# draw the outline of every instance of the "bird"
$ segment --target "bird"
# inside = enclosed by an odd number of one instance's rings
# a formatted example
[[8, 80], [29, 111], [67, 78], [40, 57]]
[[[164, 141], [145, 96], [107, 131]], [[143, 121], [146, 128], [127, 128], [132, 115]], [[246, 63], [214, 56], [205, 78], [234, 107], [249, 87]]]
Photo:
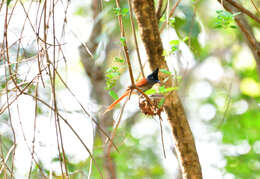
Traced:
[[[145, 91], [153, 87], [153, 85], [160, 82], [158, 78], [159, 67], [158, 69], [157, 67], [155, 71], [154, 71], [149, 75], [145, 78], [143, 78], [136, 82], [136, 87], [137, 87], [143, 91]], [[107, 108], [104, 113], [105, 113], [113, 109], [121, 100], [130, 95], [131, 90], [130, 89], [129, 87], [123, 94], [123, 95], [116, 100], [109, 106]]]

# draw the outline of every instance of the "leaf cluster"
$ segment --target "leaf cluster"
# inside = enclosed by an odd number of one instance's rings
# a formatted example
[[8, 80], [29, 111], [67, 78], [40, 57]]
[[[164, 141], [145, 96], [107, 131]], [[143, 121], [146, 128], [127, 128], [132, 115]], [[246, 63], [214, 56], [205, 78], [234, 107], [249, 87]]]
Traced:
[[236, 26], [232, 24], [234, 21], [234, 17], [242, 13], [240, 12], [238, 12], [233, 14], [227, 11], [223, 10], [217, 10], [216, 12], [217, 14], [216, 21], [215, 25], [216, 24], [215, 28], [225, 28], [223, 29], [232, 28], [236, 28]]

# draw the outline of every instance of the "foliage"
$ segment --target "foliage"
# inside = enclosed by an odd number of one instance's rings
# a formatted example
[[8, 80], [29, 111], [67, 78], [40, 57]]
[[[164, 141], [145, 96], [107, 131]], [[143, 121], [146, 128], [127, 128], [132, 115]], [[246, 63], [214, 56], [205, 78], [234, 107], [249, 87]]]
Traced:
[[121, 58], [117, 57], [115, 57], [114, 60], [115, 62], [120, 64], [121, 66], [122, 67], [113, 66], [107, 69], [106, 72], [105, 77], [106, 75], [106, 88], [104, 89], [109, 90], [109, 94], [113, 99], [117, 99], [118, 97], [115, 91], [111, 89], [116, 85], [118, 79], [120, 78], [120, 69], [121, 71], [125, 62], [125, 60]]
[[248, 178], [257, 179], [260, 177], [260, 173], [259, 160], [258, 161], [260, 155], [252, 151], [248, 152], [250, 153], [240, 155], [238, 156], [226, 156], [227, 162], [226, 170], [231, 173], [235, 174], [236, 178], [241, 179]]
[[121, 16], [126, 16], [128, 13], [128, 9], [126, 8], [113, 8], [113, 12], [116, 16], [123, 15]]
[[[163, 178], [164, 174], [164, 170], [161, 165], [158, 157], [154, 149], [152, 142], [156, 136], [149, 136], [139, 139], [132, 136], [130, 132], [124, 128], [119, 128], [117, 132], [117, 136], [124, 136], [116, 139], [120, 144], [120, 156], [117, 151], [112, 152], [112, 158], [114, 158], [117, 168], [117, 177], [120, 178], [130, 179], [133, 178], [152, 178], [157, 179]], [[94, 154], [97, 161], [102, 170], [104, 161], [102, 158], [103, 155], [102, 148], [98, 148], [99, 145], [101, 145], [101, 141], [97, 140], [96, 143], [97, 148], [95, 150]], [[93, 178], [100, 178], [100, 176], [95, 168], [93, 170]], [[147, 140], [151, 142], [151, 145], [144, 146], [141, 144], [142, 140]], [[123, 140], [123, 144], [122, 141], [118, 141], [118, 140]]]
[[216, 26], [214, 27], [219, 28], [236, 28], [236, 26], [231, 24], [232, 22], [233, 24], [234, 18], [234, 17], [242, 13], [238, 12], [233, 14], [227, 11], [223, 10], [218, 10], [216, 11], [217, 15], [216, 22]]
[[221, 129], [223, 133], [223, 142], [226, 143], [236, 144], [238, 142], [243, 140], [247, 140], [251, 146], [252, 145], [257, 141], [260, 140], [260, 113], [257, 107], [254, 109], [249, 109], [248, 111], [241, 115], [242, 114], [236, 115], [230, 115], [221, 128]]

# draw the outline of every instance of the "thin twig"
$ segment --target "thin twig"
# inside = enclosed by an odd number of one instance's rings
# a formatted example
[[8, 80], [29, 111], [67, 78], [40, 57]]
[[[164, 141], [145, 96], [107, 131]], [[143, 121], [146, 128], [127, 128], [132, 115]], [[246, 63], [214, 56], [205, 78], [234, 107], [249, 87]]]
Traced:
[[255, 15], [251, 12], [245, 8], [237, 2], [233, 0], [224, 0], [226, 1], [233, 5], [235, 7], [240, 11], [253, 19], [260, 24], [260, 19], [259, 17]]
[[153, 104], [149, 97], [139, 88], [135, 86], [130, 86], [130, 89], [135, 89], [140, 93], [142, 94], [140, 95], [143, 95], [149, 103], [151, 106]]
[[253, 0], [250, 0], [256, 10], [259, 15], [260, 15], [260, 12]]
[[[71, 130], [81, 143], [82, 144], [89, 154], [94, 163], [94, 164], [96, 167], [102, 179], [103, 178], [104, 178], [100, 169], [97, 164], [95, 159], [90, 150], [86, 145], [79, 135], [78, 134], [70, 124], [65, 117], [63, 117], [58, 111], [57, 114], [65, 123]], [[43, 104], [51, 110], [54, 111], [55, 109], [44, 101], [42, 99], [38, 98], [37, 100]], [[35, 99], [35, 96], [32, 95], [26, 92], [23, 92], [23, 94], [27, 95]]]
[[[120, 27], [121, 37], [122, 38], [124, 39], [124, 42], [122, 43], [125, 56], [126, 59], [128, 64], [129, 72], [132, 86], [136, 86], [135, 85], [132, 69], [130, 61], [130, 58], [128, 52], [128, 48], [126, 44], [127, 44], [126, 41], [124, 28], [122, 20], [122, 15], [120, 15], [122, 14], [118, 15], [118, 19]], [[120, 5], [119, 0], [116, 0], [116, 4], [117, 8], [121, 9], [120, 8]]]
[[[56, 75], [55, 71], [56, 65], [56, 34], [55, 27], [56, 29], [55, 22], [55, 5], [54, 0], [52, 2], [52, 10], [53, 14], [52, 16], [53, 34], [52, 32], [53, 38], [53, 45], [54, 43], [53, 50], [53, 81], [52, 87], [53, 93], [54, 104], [55, 112], [58, 111], [56, 98], [56, 86], [55, 88]], [[69, 177], [67, 166], [67, 161], [65, 157], [65, 152], [63, 143], [62, 130], [61, 132], [60, 120], [57, 114], [55, 114], [57, 120], [56, 119], [58, 126], [58, 130], [60, 138], [61, 147], [62, 153], [62, 160], [64, 164], [65, 168], [66, 179], [67, 178]], [[58, 45], [60, 45], [59, 43]]]
[[90, 160], [90, 164], [88, 176], [88, 179], [92, 179], [89, 177], [91, 177], [92, 165], [92, 161], [93, 161], [91, 157]]
[[[9, 150], [6, 156], [4, 161], [2, 162], [5, 164], [6, 164], [8, 159], [9, 159], [10, 154], [14, 151], [12, 150], [15, 150], [16, 146], [16, 144], [13, 144], [11, 148]], [[1, 170], [0, 168], [0, 173], [1, 175], [2, 171], [5, 167], [5, 165], [2, 165]], [[13, 176], [14, 178], [13, 171], [10, 171], [11, 173], [10, 172], [12, 178]]]
[[[120, 113], [116, 124], [112, 132], [111, 136], [111, 140], [112, 142], [115, 136], [116, 132], [116, 131], [121, 121], [125, 106], [129, 99], [127, 99], [124, 103], [120, 111]], [[108, 148], [109, 150], [110, 151], [111, 151], [110, 147], [111, 149], [111, 143]]]
[[[178, 0], [173, 7], [170, 12], [168, 16], [168, 18], [172, 17], [177, 7], [181, 1], [182, 0]], [[162, 32], [165, 27], [167, 22], [165, 21], [162, 25], [160, 29], [160, 34]]]
[[[59, 161], [62, 177], [63, 178], [64, 178], [63, 165], [63, 161], [66, 169], [66, 165], [65, 161], [64, 153], [63, 151], [61, 156], [60, 143], [59, 140], [61, 141], [61, 145], [63, 145], [62, 140], [62, 136], [60, 130], [59, 120], [57, 114], [58, 111], [57, 106], [56, 98], [55, 85], [55, 78], [54, 71], [51, 71], [50, 66], [51, 62], [47, 49], [47, 38], [49, 23], [49, 22], [51, 14], [49, 11], [48, 21], [47, 18], [47, 0], [45, 0], [43, 8], [44, 8], [44, 43], [47, 66], [49, 79], [50, 79], [52, 96], [54, 108], [54, 112], [55, 124], [56, 133], [57, 147], [59, 155]], [[55, 28], [53, 23], [53, 35], [54, 47], [53, 45], [54, 51], [53, 50], [54, 68], [55, 66], [55, 50], [56, 52], [55, 45]], [[53, 8], [54, 4], [54, 1], [53, 4], [50, 3], [50, 7], [52, 5]], [[60, 157], [63, 156], [63, 159]], [[67, 176], [67, 171], [66, 174]], [[60, 140], [59, 138], [60, 136]]]
[[[22, 133], [26, 146], [30, 154], [32, 154], [33, 153], [30, 148], [26, 138], [23, 126], [20, 118], [20, 113], [19, 106], [17, 103], [17, 107], [18, 119]], [[35, 164], [39, 170], [41, 175], [42, 175], [43, 178], [47, 179], [47, 178], [44, 174], [43, 170], [39, 163], [38, 161], [37, 163], [36, 157], [39, 161], [38, 157], [39, 158], [35, 152], [32, 156], [32, 158]], [[34, 156], [35, 154], [36, 158]], [[28, 178], [29, 179], [29, 175]]]
[[[0, 134], [0, 150], [1, 160], [1, 164], [2, 162], [4, 166], [5, 164], [6, 168], [5, 169], [4, 167], [3, 174], [4, 178], [6, 179], [7, 178], [6, 174], [7, 176], [6, 167], [7, 169], [8, 170], [10, 171], [8, 165], [7, 167], [6, 163], [4, 163], [4, 158], [3, 147], [2, 142], [3, 144], [2, 140], [2, 136]], [[1, 7], [0, 9], [1, 11]], [[1, 172], [0, 174], [1, 176]]]
[[93, 122], [94, 122], [97, 127], [101, 132], [102, 133], [106, 136], [109, 141], [112, 142], [113, 145], [116, 150], [119, 151], [118, 149], [109, 136], [102, 128], [98, 123], [90, 114], [84, 107], [73, 92], [72, 91], [64, 81], [63, 79], [58, 72], [57, 70], [56, 72], [59, 78], [63, 84], [75, 99], [81, 107], [85, 114], [89, 117], [90, 117]]
[[158, 114], [159, 118], [160, 128], [160, 132], [161, 136], [160, 134], [161, 138], [162, 146], [163, 150], [164, 158], [166, 158], [166, 155], [164, 143], [163, 131], [162, 122], [162, 118], [160, 114]]
[[137, 41], [136, 33], [134, 24], [133, 19], [133, 14], [132, 5], [130, 1], [131, 0], [128, 0], [128, 3], [130, 11], [130, 20], [132, 29], [134, 36], [134, 40], [136, 48], [138, 60], [141, 73], [143, 78], [145, 78], [145, 75], [143, 69], [141, 60], [140, 55], [139, 49]]
[[[7, 105], [9, 120], [10, 120], [10, 124], [13, 135], [14, 150], [12, 154], [11, 171], [11, 178], [14, 176], [12, 176], [14, 172], [14, 161], [16, 145], [16, 135], [13, 124], [11, 113], [9, 99], [9, 95], [7, 91], [6, 96]], [[7, 38], [8, 26], [7, 20], [8, 14], [8, 6], [6, 6], [5, 22], [4, 27], [4, 35], [3, 44], [5, 44], [7, 49], [6, 48], [5, 58], [3, 59], [9, 59], [8, 44], [8, 36]], [[8, 92], [8, 76], [6, 66], [10, 66], [9, 65], [7, 60], [4, 60], [4, 63], [8, 65], [6, 65], [4, 66], [5, 76], [5, 83], [6, 89]]]
[[35, 90], [35, 107], [34, 122], [33, 136], [32, 143], [32, 150], [31, 157], [32, 155], [31, 160], [31, 165], [29, 170], [28, 179], [30, 179], [32, 169], [33, 163], [33, 157], [35, 150], [35, 141], [36, 125], [37, 114], [38, 106], [37, 100], [38, 96], [38, 85], [39, 83], [37, 82]]
[[[120, 112], [117, 122], [112, 132], [111, 138], [112, 142], [116, 134], [116, 130], [117, 130], [121, 121], [125, 107], [125, 106], [129, 99], [126, 99], [126, 100], [123, 105]], [[113, 170], [111, 170], [112, 168], [112, 164], [111, 160], [112, 162], [111, 155], [111, 151], [112, 143], [110, 142], [108, 146], [106, 156], [109, 161], [109, 165], [110, 169], [112, 172]], [[113, 172], [112, 175], [113, 179], [116, 179], [116, 174]]]
[[225, 119], [227, 115], [228, 111], [230, 108], [230, 106], [232, 102], [231, 93], [232, 85], [232, 81], [231, 81], [228, 89], [228, 93], [225, 99], [225, 105], [226, 103], [225, 108], [226, 108], [224, 112], [223, 117], [218, 126], [219, 127], [223, 124], [225, 123]]

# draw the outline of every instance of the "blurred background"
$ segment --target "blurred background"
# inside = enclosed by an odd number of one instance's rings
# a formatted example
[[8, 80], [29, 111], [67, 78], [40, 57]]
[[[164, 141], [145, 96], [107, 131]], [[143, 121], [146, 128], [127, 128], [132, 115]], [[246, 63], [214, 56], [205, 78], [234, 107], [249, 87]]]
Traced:
[[[51, 178], [62, 178], [60, 160], [65, 161], [70, 178], [101, 178], [99, 171], [107, 178], [173, 178], [181, 178], [181, 174], [175, 154], [174, 143], [167, 120], [163, 120], [163, 136], [166, 154], [164, 159], [160, 133], [159, 118], [146, 116], [139, 111], [138, 96], [132, 96], [126, 106], [114, 140], [119, 152], [112, 147], [111, 156], [106, 155], [109, 148], [105, 145], [107, 141], [104, 132], [110, 135], [114, 125], [119, 119], [122, 103], [113, 111], [103, 115], [105, 108], [130, 85], [129, 73], [121, 47], [120, 31], [117, 16], [122, 15], [126, 33], [126, 39], [136, 80], [141, 77], [137, 59], [137, 54], [130, 22], [129, 8], [126, 1], [121, 2], [121, 9], [116, 8], [115, 1], [111, 0], [101, 1], [97, 0], [49, 1], [44, 2], [7, 0], [0, 3], [0, 45], [1, 49], [0, 74], [0, 178], [40, 178], [44, 175]], [[260, 179], [260, 93], [259, 72], [257, 68], [256, 59], [246, 39], [233, 18], [242, 14], [226, 12], [217, 0], [184, 0], [180, 1], [162, 1], [162, 14], [159, 19], [159, 28], [164, 23], [168, 24], [162, 29], [161, 36], [164, 47], [164, 55], [170, 70], [160, 69], [160, 73], [172, 75], [192, 130], [203, 173], [204, 179]], [[260, 0], [239, 0], [238, 3], [260, 19]], [[256, 40], [260, 42], [260, 23], [249, 17], [245, 16], [248, 26]], [[146, 57], [145, 51], [136, 28], [140, 54], [146, 76], [151, 72]], [[179, 3], [172, 17], [168, 18], [169, 12], [176, 3]], [[92, 160], [86, 148], [91, 152], [96, 161]], [[155, 7], [159, 6], [156, 0]]]

